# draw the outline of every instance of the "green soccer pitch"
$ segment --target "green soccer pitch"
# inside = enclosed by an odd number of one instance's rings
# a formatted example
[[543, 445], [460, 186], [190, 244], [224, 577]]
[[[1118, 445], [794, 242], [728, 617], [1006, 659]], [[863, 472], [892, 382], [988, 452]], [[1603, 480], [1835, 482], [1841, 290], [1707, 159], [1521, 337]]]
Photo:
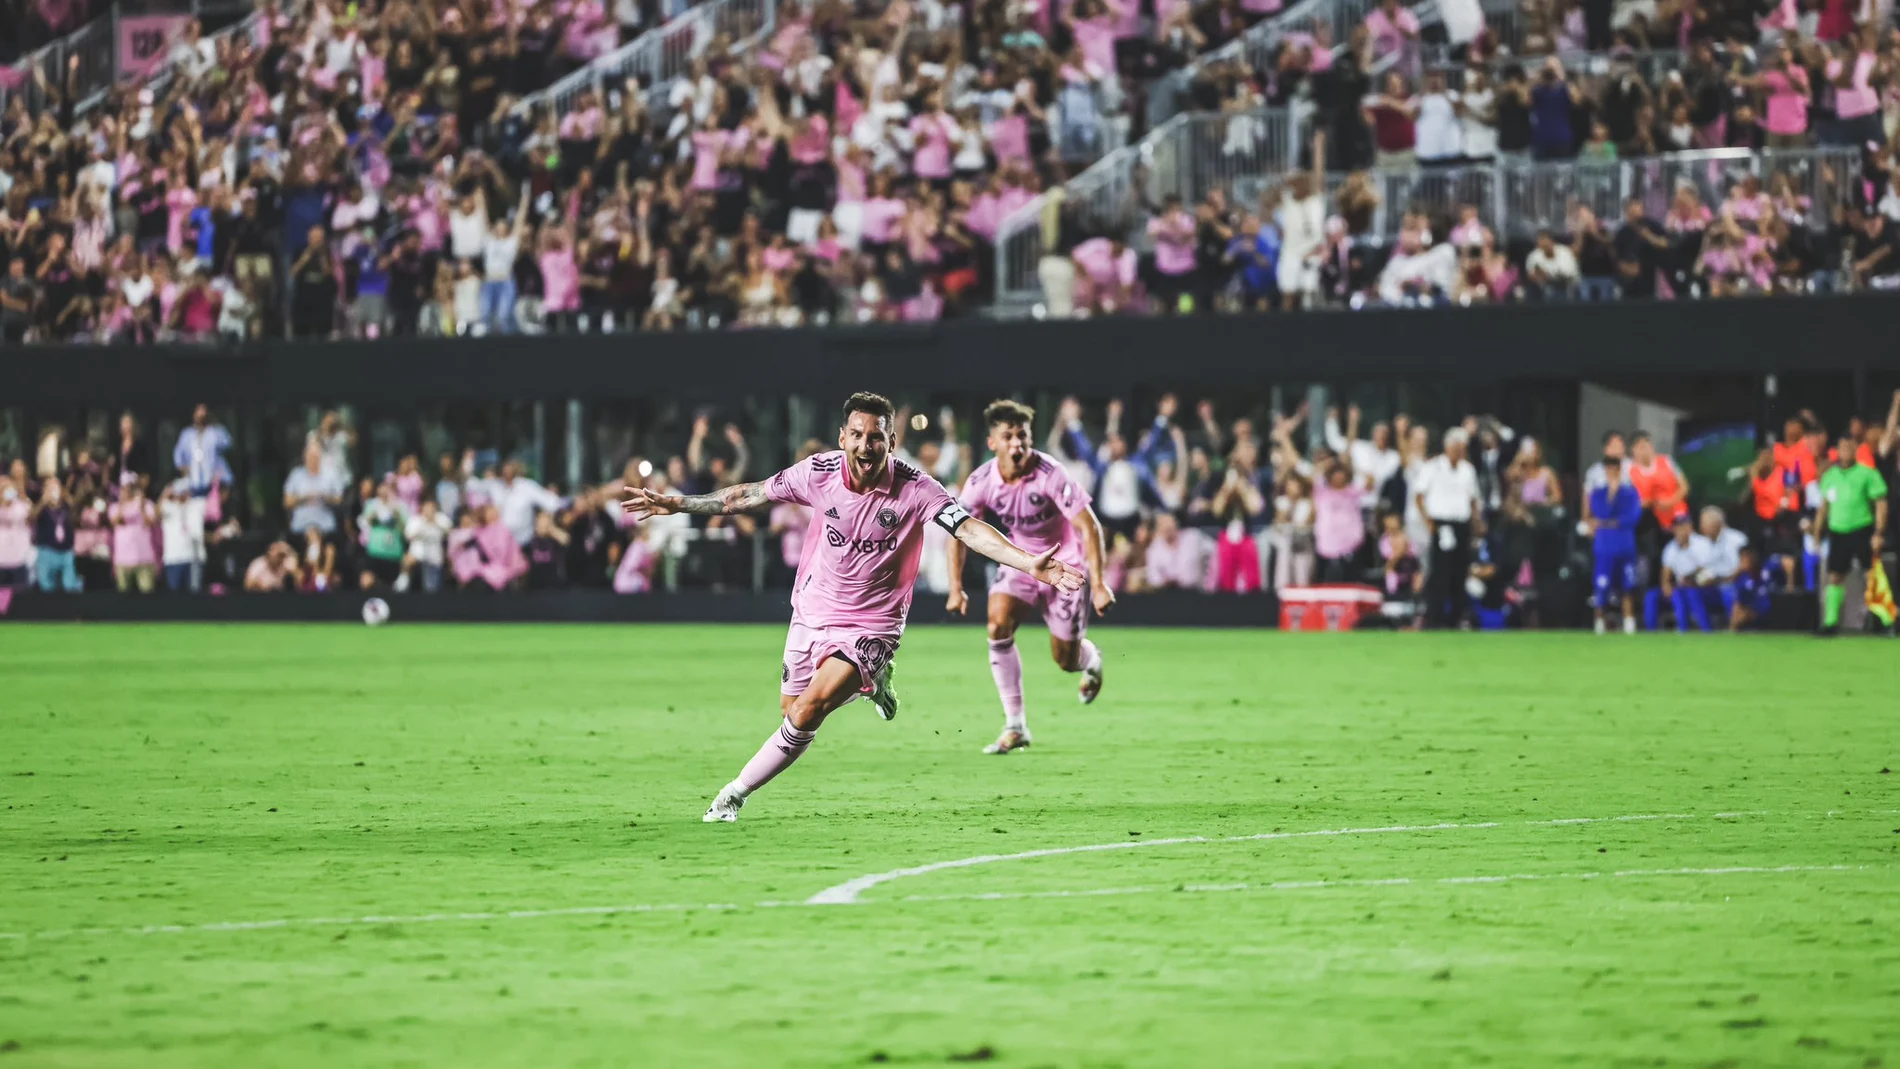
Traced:
[[978, 629], [916, 628], [898, 658], [902, 715], [884, 724], [865, 703], [841, 709], [800, 764], [754, 797], [737, 825], [702, 825], [703, 807], [775, 727], [782, 628], [385, 626], [1, 627], [0, 1066], [836, 1066], [975, 1062], [1028, 1066], [1900, 1066], [1900, 773], [1900, 646], [1771, 636], [1414, 635], [1096, 630], [1109, 670], [1102, 700], [1083, 709], [1031, 630], [1022, 633], [1035, 749], [998, 759], [979, 754], [1001, 722]]

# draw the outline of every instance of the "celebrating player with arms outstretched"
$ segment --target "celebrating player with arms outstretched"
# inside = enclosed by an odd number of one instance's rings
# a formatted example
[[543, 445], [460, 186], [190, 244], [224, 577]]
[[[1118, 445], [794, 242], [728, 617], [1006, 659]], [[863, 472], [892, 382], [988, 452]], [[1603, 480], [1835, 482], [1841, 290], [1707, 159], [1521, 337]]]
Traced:
[[[1013, 641], [1017, 626], [1031, 611], [1040, 612], [1049, 628], [1053, 660], [1066, 672], [1082, 672], [1079, 699], [1088, 704], [1099, 694], [1103, 678], [1101, 652], [1086, 637], [1087, 612], [1107, 613], [1115, 599], [1104, 578], [1103, 537], [1088, 494], [1054, 458], [1031, 447], [1032, 408], [1002, 399], [985, 409], [989, 449], [996, 455], [973, 472], [962, 490], [960, 504], [973, 515], [994, 514], [1017, 541], [1078, 570], [1086, 563], [1089, 592], [1048, 587], [1005, 563], [988, 597], [988, 633], [992, 673], [1004, 707], [1006, 722], [1002, 735], [983, 752], [999, 755], [1030, 746], [1022, 690], [1022, 661]], [[963, 545], [953, 540], [949, 546], [949, 611], [962, 614], [969, 602], [962, 588]]]
[[1055, 546], [1037, 556], [1020, 549], [985, 522], [974, 520], [934, 479], [889, 457], [895, 412], [888, 399], [861, 392], [846, 401], [838, 451], [813, 455], [763, 482], [735, 485], [712, 494], [682, 497], [631, 487], [622, 492], [623, 509], [636, 519], [674, 513], [723, 516], [786, 501], [811, 507], [813, 517], [793, 593], [793, 614], [782, 666], [781, 726], [731, 782], [719, 791], [703, 819], [733, 822], [749, 795], [791, 765], [809, 746], [826, 715], [860, 696], [870, 697], [886, 720], [895, 716], [899, 702], [890, 689], [890, 666], [902, 634], [919, 565], [925, 524], [935, 522], [950, 532], [957, 543], [1063, 591], [1079, 591], [1086, 580], [1079, 571], [1055, 559]]

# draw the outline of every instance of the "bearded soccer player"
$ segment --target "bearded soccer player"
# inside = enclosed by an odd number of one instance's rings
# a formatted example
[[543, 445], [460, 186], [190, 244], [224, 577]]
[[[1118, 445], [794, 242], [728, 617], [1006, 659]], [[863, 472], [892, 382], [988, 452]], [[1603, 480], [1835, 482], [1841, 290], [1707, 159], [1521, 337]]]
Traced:
[[[1097, 697], [1103, 682], [1102, 654], [1086, 636], [1087, 612], [1107, 613], [1115, 599], [1104, 578], [1103, 537], [1088, 494], [1053, 457], [1032, 448], [1033, 409], [1012, 401], [1000, 400], [985, 411], [989, 448], [995, 456], [971, 473], [960, 496], [960, 505], [974, 515], [991, 515], [1026, 548], [1048, 554], [1075, 570], [1085, 566], [1089, 590], [1064, 591], [1005, 564], [989, 594], [987, 610], [990, 662], [1005, 714], [1005, 731], [983, 752], [999, 756], [1031, 745], [1024, 707], [1021, 658], [1013, 638], [1022, 619], [1039, 612], [1049, 629], [1053, 660], [1066, 672], [1082, 674], [1078, 696], [1085, 705]], [[963, 545], [955, 540], [948, 545], [950, 587], [946, 606], [953, 613], [966, 613], [969, 601], [962, 587]]]
[[820, 725], [831, 712], [861, 696], [869, 697], [885, 720], [895, 717], [899, 703], [890, 686], [891, 663], [903, 632], [920, 560], [925, 524], [936, 523], [977, 553], [1062, 591], [1080, 591], [1086, 580], [1078, 570], [1055, 559], [1055, 546], [1037, 555], [1022, 550], [986, 523], [974, 519], [932, 478], [889, 457], [895, 413], [889, 400], [862, 392], [846, 401], [838, 451], [816, 454], [762, 482], [739, 484], [707, 495], [679, 496], [633, 487], [622, 491], [623, 509], [637, 520], [666, 514], [727, 515], [787, 502], [810, 507], [813, 519], [793, 593], [793, 614], [782, 665], [781, 725], [731, 783], [719, 790], [703, 820], [733, 822], [749, 796], [791, 765], [811, 744]]

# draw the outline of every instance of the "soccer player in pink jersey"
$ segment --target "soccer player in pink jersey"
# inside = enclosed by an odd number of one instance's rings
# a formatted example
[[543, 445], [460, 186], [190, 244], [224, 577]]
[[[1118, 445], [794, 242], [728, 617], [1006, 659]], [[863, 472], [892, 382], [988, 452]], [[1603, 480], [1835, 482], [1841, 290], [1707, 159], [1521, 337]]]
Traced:
[[[999, 400], [985, 409], [989, 448], [995, 456], [972, 472], [961, 493], [960, 505], [974, 516], [993, 515], [1019, 545], [1048, 555], [1073, 569], [1085, 569], [1088, 591], [1048, 586], [1006, 564], [990, 592], [987, 606], [990, 665], [1005, 710], [1005, 731], [983, 752], [1000, 756], [1031, 745], [1024, 708], [1021, 658], [1013, 640], [1017, 626], [1032, 612], [1041, 614], [1049, 630], [1053, 660], [1066, 672], [1082, 674], [1078, 696], [1085, 705], [1098, 697], [1103, 681], [1102, 654], [1086, 636], [1088, 609], [1105, 614], [1116, 600], [1105, 579], [1103, 536], [1088, 493], [1056, 459], [1031, 447], [1034, 410], [1015, 401]], [[966, 613], [969, 601], [962, 588], [963, 547], [955, 541], [948, 546], [950, 582], [947, 606], [952, 613]]]
[[631, 486], [622, 492], [623, 509], [637, 520], [673, 513], [720, 515], [751, 511], [785, 501], [810, 507], [813, 518], [794, 585], [793, 614], [781, 670], [781, 725], [731, 783], [720, 789], [703, 819], [732, 822], [750, 795], [791, 765], [809, 746], [827, 715], [858, 697], [868, 697], [887, 721], [897, 714], [898, 700], [890, 688], [891, 663], [903, 632], [920, 561], [926, 523], [936, 523], [978, 553], [1062, 591], [1080, 591], [1086, 580], [1080, 571], [1056, 558], [1056, 545], [1036, 555], [1023, 550], [986, 523], [975, 519], [930, 476], [890, 458], [895, 411], [888, 399], [861, 392], [846, 401], [838, 451], [813, 455], [763, 482], [736, 485], [710, 494], [683, 497]]

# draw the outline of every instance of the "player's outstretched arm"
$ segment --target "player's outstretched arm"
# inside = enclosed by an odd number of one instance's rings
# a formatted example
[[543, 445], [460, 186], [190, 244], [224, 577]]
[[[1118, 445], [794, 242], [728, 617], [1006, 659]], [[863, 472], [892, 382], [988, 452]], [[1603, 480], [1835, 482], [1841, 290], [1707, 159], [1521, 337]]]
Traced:
[[1015, 545], [989, 524], [974, 518], [967, 518], [957, 526], [954, 537], [965, 546], [995, 562], [1016, 569], [1065, 592], [1080, 590], [1086, 583], [1081, 571], [1053, 559], [1058, 546], [1053, 545], [1044, 553], [1033, 555]]
[[681, 513], [696, 515], [727, 515], [755, 510], [769, 504], [765, 484], [761, 482], [736, 484], [705, 495], [679, 495], [658, 493], [643, 487], [626, 487], [621, 492], [621, 509], [638, 521], [654, 516]]

